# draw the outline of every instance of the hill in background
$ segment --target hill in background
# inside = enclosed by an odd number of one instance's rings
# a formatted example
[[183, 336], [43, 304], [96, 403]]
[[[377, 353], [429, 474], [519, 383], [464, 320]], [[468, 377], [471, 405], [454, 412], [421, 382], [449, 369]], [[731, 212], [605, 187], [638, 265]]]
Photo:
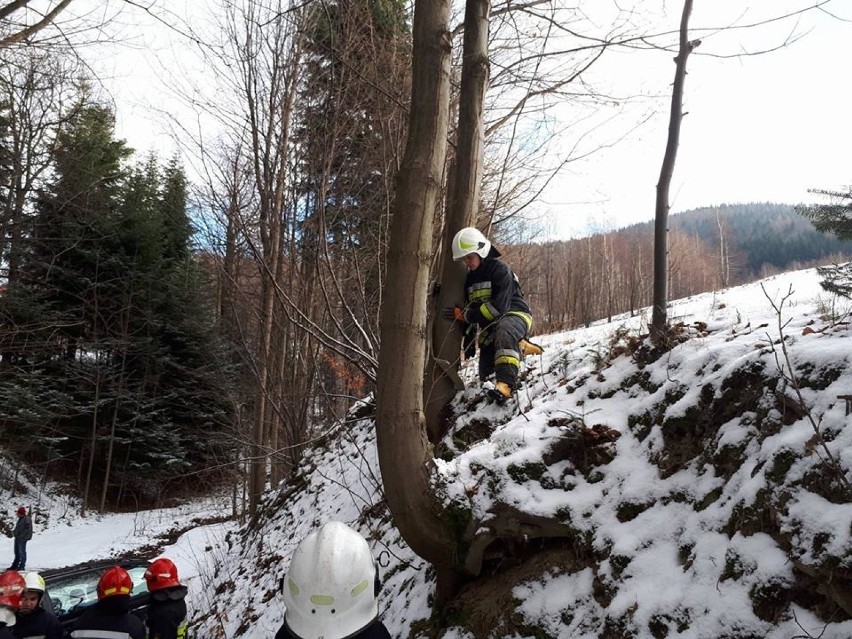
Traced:
[[[669, 220], [669, 229], [700, 237], [709, 249], [719, 252], [720, 234], [728, 243], [739, 270], [736, 283], [746, 282], [770, 274], [825, 263], [832, 259], [852, 256], [852, 241], [841, 241], [834, 236], [818, 232], [809, 221], [797, 213], [792, 205], [765, 203], [728, 204], [712, 207], [704, 207], [673, 214]], [[653, 232], [653, 221], [624, 228], [627, 233], [638, 231]]]
[[[852, 242], [840, 242], [834, 237], [817, 232], [809, 222], [788, 205], [770, 204], [743, 204], [703, 208], [671, 216], [667, 241], [668, 271], [668, 299], [678, 299], [742, 284], [785, 271], [848, 261], [852, 255]], [[535, 331], [549, 333], [585, 326], [603, 318], [610, 319], [622, 313], [635, 314], [652, 303], [654, 240], [653, 224], [649, 222], [583, 238], [535, 243], [496, 242], [520, 280], [534, 316]]]

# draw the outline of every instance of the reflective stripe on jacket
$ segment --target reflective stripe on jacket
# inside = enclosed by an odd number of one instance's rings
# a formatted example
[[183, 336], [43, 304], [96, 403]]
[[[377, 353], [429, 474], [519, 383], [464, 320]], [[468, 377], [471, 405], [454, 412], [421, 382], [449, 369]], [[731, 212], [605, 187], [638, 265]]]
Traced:
[[507, 313], [517, 314], [523, 318], [529, 330], [532, 320], [529, 307], [523, 296], [519, 281], [510, 268], [499, 258], [489, 258], [482, 261], [477, 269], [468, 272], [465, 283], [466, 304], [465, 318], [468, 323], [474, 323], [484, 328], [498, 320]]
[[85, 610], [82, 614], [74, 623], [70, 636], [74, 639], [146, 639], [146, 630], [142, 621], [134, 615], [128, 612], [130, 596], [126, 595], [116, 595], [98, 600], [95, 604]]

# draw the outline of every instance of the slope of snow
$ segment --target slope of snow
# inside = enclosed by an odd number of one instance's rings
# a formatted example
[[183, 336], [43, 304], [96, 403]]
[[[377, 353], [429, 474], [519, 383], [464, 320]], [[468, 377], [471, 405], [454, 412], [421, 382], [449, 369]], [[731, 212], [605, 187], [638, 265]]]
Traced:
[[[15, 469], [5, 457], [0, 463], [0, 478], [6, 511], [2, 527], [8, 539], [0, 552], [1, 561], [13, 562], [12, 528], [17, 518], [15, 512], [22, 504], [32, 513], [34, 536], [27, 546], [27, 569], [37, 571], [73, 566], [92, 561], [139, 555], [152, 559], [159, 554], [164, 554], [175, 561], [182, 579], [193, 593], [191, 601], [199, 601], [204, 586], [201, 577], [209, 572], [208, 565], [214, 561], [215, 550], [229, 530], [237, 529], [234, 522], [204, 523], [210, 521], [223, 521], [231, 513], [231, 505], [225, 497], [209, 497], [173, 507], [126, 513], [89, 514], [80, 518], [80, 502], [62, 486], [41, 481], [22, 469]], [[179, 534], [176, 544], [168, 541]], [[17, 485], [13, 493], [12, 486], [15, 476]]]
[[[448, 499], [463, 503], [479, 526], [487, 526], [495, 503], [509, 504], [531, 514], [554, 518], [571, 527], [601, 561], [573, 571], [559, 565], [513, 588], [517, 631], [495, 636], [522, 638], [666, 637], [672, 639], [820, 636], [824, 639], [852, 637], [852, 621], [827, 622], [784, 596], [795, 586], [797, 567], [848, 569], [852, 550], [852, 504], [808, 488], [817, 472], [826, 472], [826, 450], [837, 460], [848, 482], [852, 465], [852, 433], [839, 394], [852, 393], [852, 343], [845, 320], [848, 310], [821, 290], [813, 269], [778, 275], [762, 282], [672, 302], [669, 318], [682, 324], [683, 342], [641, 369], [627, 351], [628, 342], [647, 329], [648, 316], [620, 317], [582, 329], [538, 338], [547, 350], [541, 358], [527, 358], [519, 406], [500, 407], [478, 401], [473, 361], [462, 370], [472, 387], [455, 398], [456, 435], [476, 423], [491, 422], [491, 436], [468, 445], [450, 435], [444, 443], [451, 453], [435, 463]], [[372, 420], [354, 411], [309, 450], [294, 477], [269, 493], [256, 529], [219, 524], [190, 532], [163, 553], [180, 558], [191, 577], [190, 599], [198, 637], [273, 637], [284, 616], [277, 585], [299, 540], [325, 520], [340, 519], [360, 530], [371, 544], [383, 575], [381, 614], [393, 637], [415, 636], [429, 617], [434, 578], [430, 566], [414, 555], [401, 538], [383, 502]], [[141, 536], [124, 515], [68, 526], [66, 532], [36, 532], [30, 556], [49, 558], [59, 543], [80, 539], [81, 555], [103, 543], [103, 554], [128, 548], [185, 514], [142, 515]], [[612, 460], [582, 472], [567, 458], [542, 464], [556, 443], [580, 427], [605, 426], [621, 435], [609, 447]], [[726, 399], [744, 400], [744, 374], [776, 379], [778, 386], [750, 399], [749, 410], [726, 410]], [[795, 398], [795, 390], [783, 381], [791, 362], [813, 420], [787, 412], [783, 398]], [[446, 639], [469, 639], [469, 631], [457, 626], [442, 632]], [[720, 423], [708, 430], [707, 410], [712, 406]], [[825, 436], [825, 450], [815, 436], [814, 423]], [[778, 614], [760, 610], [759, 601]]]
[[[738, 371], [754, 369], [781, 380], [790, 360], [797, 375], [828, 370], [824, 387], [815, 383], [802, 389], [803, 397], [847, 475], [852, 459], [852, 431], [846, 432], [843, 402], [836, 395], [852, 392], [852, 346], [839, 304], [821, 291], [815, 270], [782, 274], [759, 283], [673, 302], [669, 316], [689, 338], [643, 369], [617, 349], [647, 326], [648, 316], [622, 317], [579, 330], [539, 337], [546, 349], [543, 358], [528, 359], [519, 409], [476, 402], [477, 383], [456, 398], [457, 433], [475, 419], [497, 425], [490, 438], [466, 446], [445, 440], [455, 456], [435, 463], [446, 484], [446, 499], [467, 500], [472, 517], [484, 527], [497, 500], [569, 523], [592, 540], [593, 549], [606, 557], [597, 568], [568, 572], [559, 567], [514, 589], [515, 612], [534, 636], [585, 638], [612, 636], [700, 638], [733, 637], [852, 636], [852, 622], [827, 623], [793, 603], [771, 622], [757, 614], [753, 600], [763, 592], [780, 593], [794, 581], [791, 559], [813, 565], [850, 556], [852, 505], [834, 503], [817, 494], [791, 486], [780, 529], [792, 540], [786, 551], [766, 532], [741, 533], [730, 522], [762, 507], [768, 476], [780, 455], [791, 453], [787, 482], [822, 464], [812, 425], [806, 418], [786, 419], [767, 396], [754, 400], [779, 427], [773, 433], [759, 432], [756, 411], [732, 415], [710, 438], [704, 458], [724, 460], [727, 450], [741, 455], [740, 462], [723, 477], [711, 463], [668, 463], [664, 423], [690, 429], [696, 406], [728, 391]], [[228, 593], [201, 628], [205, 636], [268, 638], [280, 624], [284, 613], [276, 585], [298, 540], [323, 521], [334, 518], [351, 523], [369, 539], [383, 572], [382, 615], [393, 636], [406, 637], [429, 617], [434, 578], [428, 565], [412, 554], [393, 526], [383, 503], [371, 420], [353, 418], [308, 453], [296, 477], [270, 496], [261, 528], [235, 536], [232, 552], [223, 559], [229, 576], [214, 582]], [[619, 432], [612, 461], [583, 476], [566, 460], [541, 468], [542, 457], [565, 432], [578, 424], [606, 426]], [[611, 585], [610, 601], [595, 594], [595, 580]], [[445, 629], [443, 637], [460, 639], [472, 636], [461, 627]], [[469, 381], [475, 373], [473, 361], [462, 371]], [[778, 340], [784, 332], [787, 357]], [[776, 390], [791, 395], [781, 382]]]

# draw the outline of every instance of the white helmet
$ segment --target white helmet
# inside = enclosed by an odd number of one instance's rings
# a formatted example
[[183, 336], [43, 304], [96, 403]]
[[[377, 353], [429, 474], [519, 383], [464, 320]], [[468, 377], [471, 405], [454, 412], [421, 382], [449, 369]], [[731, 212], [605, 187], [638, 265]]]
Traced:
[[283, 595], [286, 606], [285, 621], [290, 631], [301, 639], [342, 639], [356, 633], [374, 621], [378, 615], [378, 605], [376, 597], [377, 571], [367, 542], [360, 534], [342, 522], [330, 521], [302, 540], [293, 555], [283, 586]]
[[30, 590], [37, 591], [43, 594], [46, 588], [45, 581], [39, 573], [30, 571], [26, 573], [24, 576], [26, 586], [26, 590]]
[[473, 227], [465, 227], [456, 233], [452, 241], [452, 246], [453, 260], [459, 260], [472, 253], [476, 253], [483, 259], [487, 257], [491, 248], [491, 244], [487, 238], [477, 229]]

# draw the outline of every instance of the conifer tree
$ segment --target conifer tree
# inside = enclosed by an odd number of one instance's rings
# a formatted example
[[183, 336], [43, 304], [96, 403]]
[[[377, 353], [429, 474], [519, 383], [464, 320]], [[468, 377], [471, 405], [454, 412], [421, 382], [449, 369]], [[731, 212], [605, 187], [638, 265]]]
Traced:
[[[812, 222], [815, 228], [820, 232], [833, 234], [840, 240], [852, 240], [852, 187], [845, 192], [821, 190], [814, 192], [829, 197], [829, 203], [798, 207], [797, 211]], [[818, 273], [823, 277], [821, 285], [826, 291], [839, 295], [846, 298], [852, 299], [852, 263], [847, 263], [817, 268]]]
[[[212, 318], [201, 297], [202, 282], [190, 251], [192, 229], [186, 213], [187, 197], [186, 179], [176, 159], [162, 170], [153, 154], [129, 170], [125, 164], [132, 151], [113, 136], [113, 117], [109, 108], [86, 103], [59, 137], [54, 160], [54, 180], [39, 202], [33, 232], [24, 256], [27, 276], [14, 284], [0, 302], [1, 342], [11, 373], [0, 380], [0, 417], [17, 429], [17, 436], [43, 444], [48, 441], [59, 458], [80, 461], [64, 467], [77, 473], [86, 503], [94, 504], [100, 486], [99, 509], [132, 493], [136, 499], [152, 499], [184, 473], [220, 464], [230, 448], [223, 434], [229, 416], [225, 377], [219, 364]], [[28, 455], [45, 458], [45, 446], [29, 446]]]

